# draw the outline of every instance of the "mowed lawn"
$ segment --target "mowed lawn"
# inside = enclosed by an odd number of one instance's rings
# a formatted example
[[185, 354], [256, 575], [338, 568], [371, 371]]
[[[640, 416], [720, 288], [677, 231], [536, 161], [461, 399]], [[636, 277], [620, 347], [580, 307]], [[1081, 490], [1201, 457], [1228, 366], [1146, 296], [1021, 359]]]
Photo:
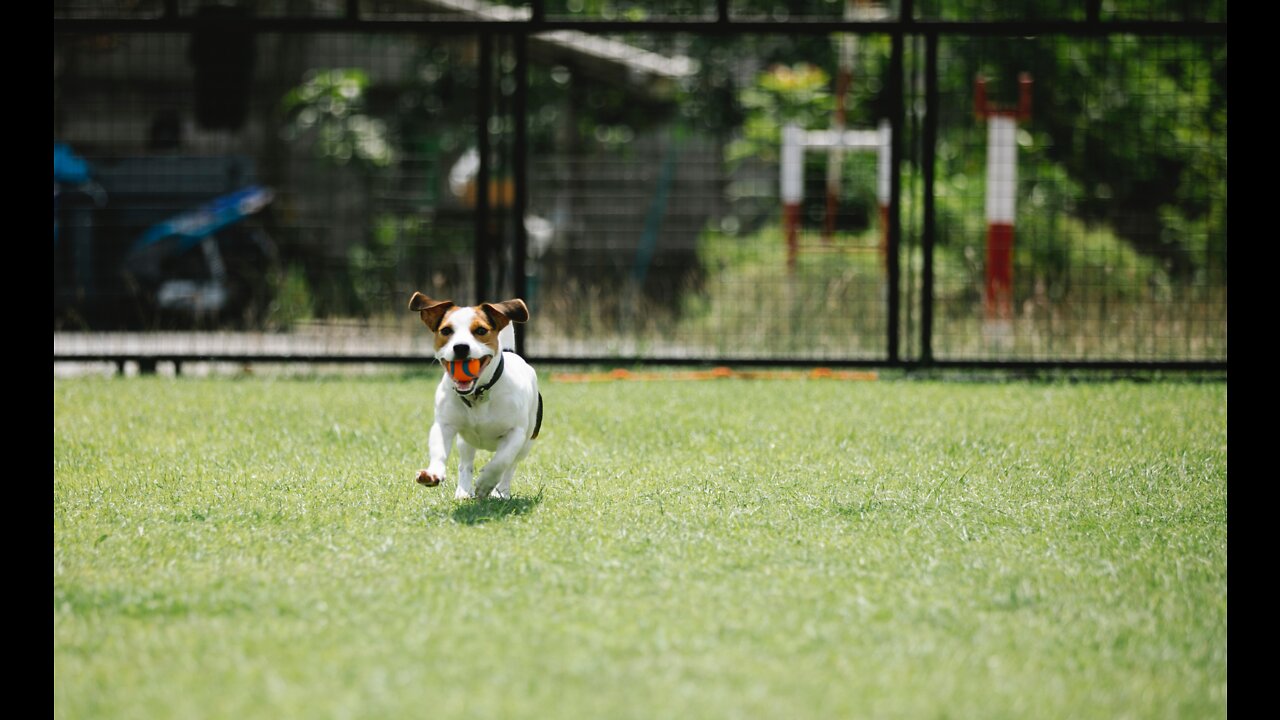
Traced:
[[303, 379], [56, 379], [54, 383], [54, 714], [56, 718], [1205, 718], [1226, 714], [1226, 384], [746, 381], [565, 384], [543, 375], [546, 416], [542, 438], [518, 472], [511, 501], [454, 501], [454, 472], [441, 488], [420, 488], [436, 375]]

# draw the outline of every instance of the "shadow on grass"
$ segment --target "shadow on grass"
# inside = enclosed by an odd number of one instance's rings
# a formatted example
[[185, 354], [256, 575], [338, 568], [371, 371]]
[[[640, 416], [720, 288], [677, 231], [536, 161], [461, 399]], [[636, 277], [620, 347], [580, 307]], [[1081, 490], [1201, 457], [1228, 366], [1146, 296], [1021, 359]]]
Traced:
[[516, 516], [523, 515], [533, 510], [542, 500], [542, 492], [540, 488], [534, 496], [514, 496], [507, 500], [491, 499], [458, 501], [452, 512], [452, 517], [455, 522], [466, 525], [479, 525]]

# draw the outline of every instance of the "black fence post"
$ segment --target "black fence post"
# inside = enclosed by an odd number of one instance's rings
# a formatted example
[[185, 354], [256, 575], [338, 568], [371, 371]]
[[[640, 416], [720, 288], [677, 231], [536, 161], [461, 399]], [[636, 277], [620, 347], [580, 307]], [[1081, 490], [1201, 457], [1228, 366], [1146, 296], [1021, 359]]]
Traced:
[[[514, 192], [513, 205], [514, 225], [513, 274], [514, 296], [528, 300], [527, 266], [528, 242], [525, 220], [528, 203], [528, 136], [527, 101], [529, 76], [528, 55], [528, 34], [520, 34], [515, 40], [515, 90], [513, 104], [513, 113], [515, 120], [513, 158]], [[516, 349], [518, 354], [525, 355], [525, 333], [523, 325], [516, 325]]]
[[491, 103], [493, 38], [488, 32], [479, 35], [479, 60], [477, 90], [477, 108], [476, 112], [477, 150], [479, 161], [475, 184], [474, 295], [471, 302], [480, 302], [489, 300], [490, 259], [491, 255], [489, 191], [490, 181], [490, 149], [489, 122], [492, 112]]
[[904, 107], [903, 96], [905, 39], [903, 31], [899, 30], [893, 33], [889, 77], [889, 103], [891, 120], [889, 234], [887, 246], [888, 298], [887, 362], [897, 364], [900, 359], [900, 297], [900, 265], [899, 252], [901, 236], [901, 183], [902, 143]]
[[921, 309], [920, 362], [927, 365], [933, 361], [932, 335], [933, 331], [934, 287], [934, 251], [936, 240], [936, 223], [934, 191], [937, 131], [938, 125], [938, 34], [931, 33], [926, 36], [925, 79], [925, 114], [922, 132], [923, 219], [922, 236], [923, 264], [921, 282]]

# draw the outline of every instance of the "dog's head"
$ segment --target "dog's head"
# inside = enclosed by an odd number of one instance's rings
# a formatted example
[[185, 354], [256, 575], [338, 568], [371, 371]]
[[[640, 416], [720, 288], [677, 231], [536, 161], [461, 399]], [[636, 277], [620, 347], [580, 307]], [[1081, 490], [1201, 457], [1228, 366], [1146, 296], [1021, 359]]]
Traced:
[[[503, 350], [501, 336], [512, 322], [526, 322], [529, 317], [527, 306], [518, 298], [495, 303], [484, 303], [471, 307], [459, 306], [450, 301], [434, 300], [416, 291], [409, 302], [409, 310], [418, 311], [423, 322], [434, 333], [435, 357], [445, 368], [447, 376], [460, 394], [469, 394], [492, 377], [492, 362]], [[449, 362], [478, 359], [481, 364], [476, 378], [461, 380], [449, 372]]]

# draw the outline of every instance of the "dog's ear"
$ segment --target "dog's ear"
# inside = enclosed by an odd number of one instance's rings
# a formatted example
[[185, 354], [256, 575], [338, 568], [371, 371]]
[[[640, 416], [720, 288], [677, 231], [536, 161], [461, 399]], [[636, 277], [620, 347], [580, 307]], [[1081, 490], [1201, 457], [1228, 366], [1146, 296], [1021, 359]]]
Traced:
[[454, 302], [434, 300], [416, 291], [409, 302], [409, 310], [418, 311], [423, 322], [434, 332], [438, 330], [445, 312], [454, 306]]
[[528, 321], [529, 315], [527, 307], [522, 299], [516, 298], [496, 303], [483, 303], [481, 306], [489, 317], [492, 324], [500, 330], [510, 322], [518, 322], [523, 323]]

